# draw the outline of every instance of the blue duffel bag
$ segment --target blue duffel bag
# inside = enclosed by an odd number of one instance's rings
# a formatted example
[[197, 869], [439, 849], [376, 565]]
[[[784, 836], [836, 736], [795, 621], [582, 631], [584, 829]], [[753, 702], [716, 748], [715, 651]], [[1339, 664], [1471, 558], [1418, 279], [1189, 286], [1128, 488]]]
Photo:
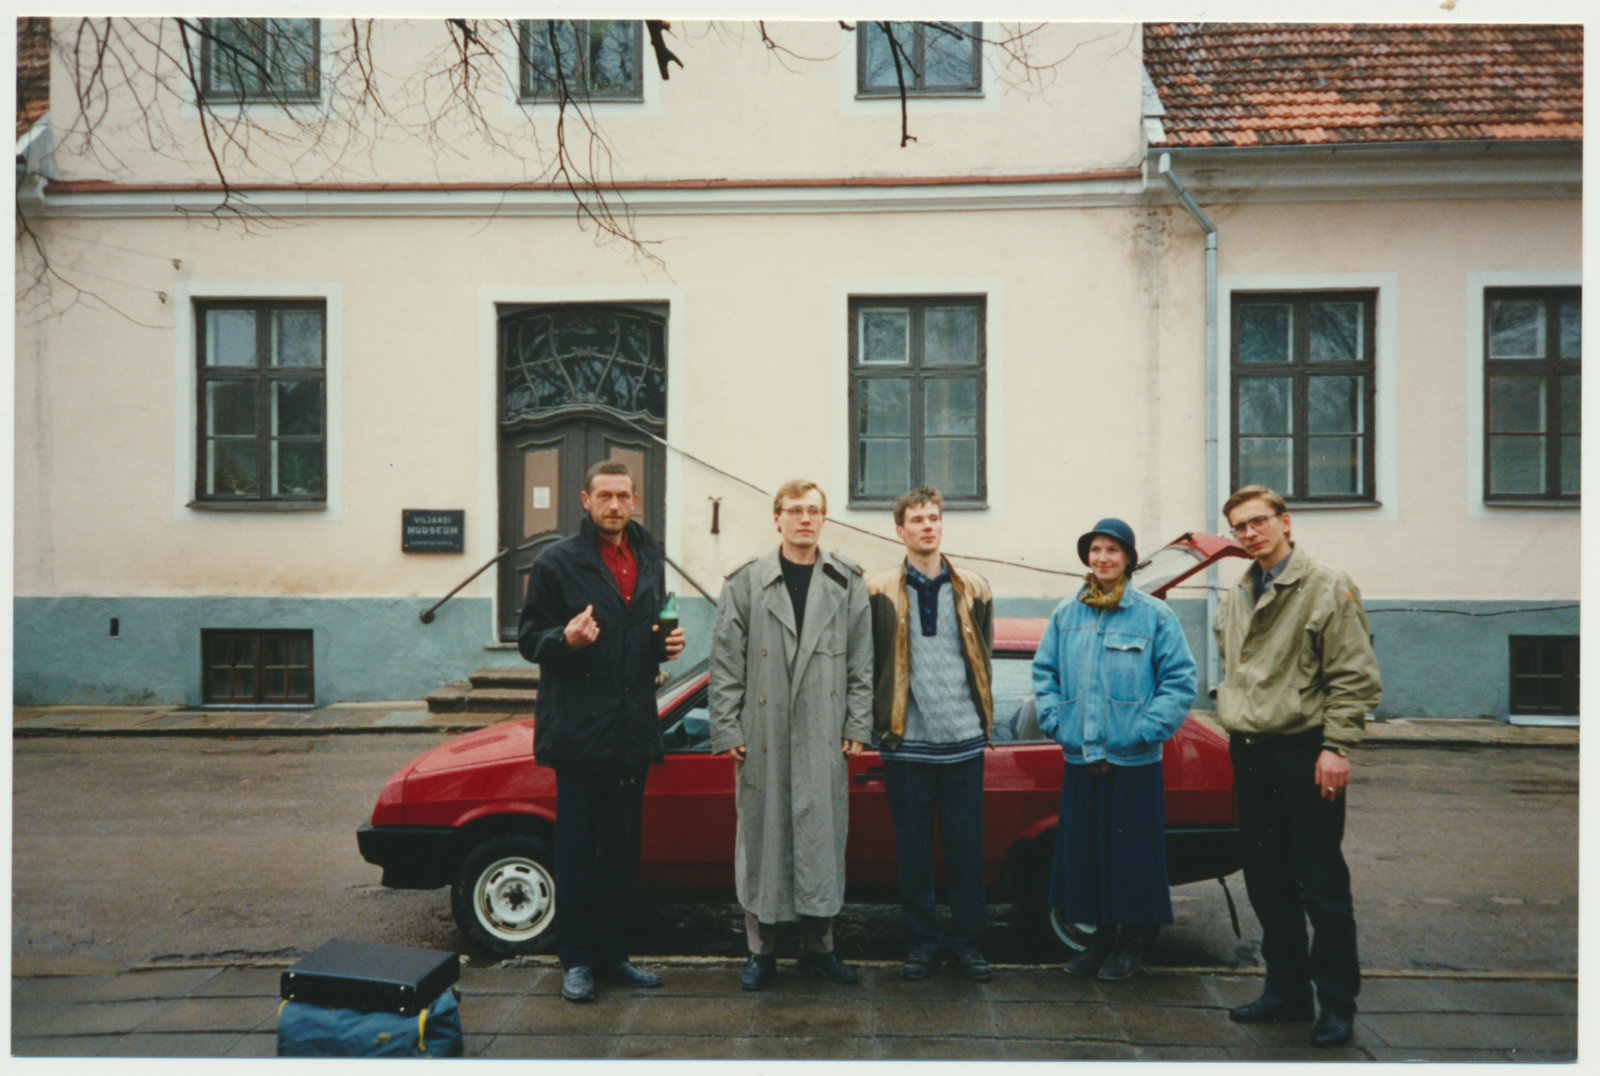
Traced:
[[451, 986], [438, 995], [430, 1007], [412, 1015], [330, 1008], [304, 1002], [286, 1001], [281, 1004], [278, 1021], [277, 1052], [280, 1057], [461, 1057], [464, 1050], [457, 989]]

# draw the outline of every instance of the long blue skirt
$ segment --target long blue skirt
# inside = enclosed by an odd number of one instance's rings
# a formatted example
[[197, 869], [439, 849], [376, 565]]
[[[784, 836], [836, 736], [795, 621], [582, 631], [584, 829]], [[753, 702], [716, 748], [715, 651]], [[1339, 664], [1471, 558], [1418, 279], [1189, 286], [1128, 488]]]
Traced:
[[1106, 775], [1093, 774], [1088, 767], [1065, 764], [1050, 893], [1051, 904], [1069, 922], [1102, 925], [1153, 925], [1173, 922], [1165, 854], [1162, 765], [1159, 761], [1140, 767], [1112, 767]]

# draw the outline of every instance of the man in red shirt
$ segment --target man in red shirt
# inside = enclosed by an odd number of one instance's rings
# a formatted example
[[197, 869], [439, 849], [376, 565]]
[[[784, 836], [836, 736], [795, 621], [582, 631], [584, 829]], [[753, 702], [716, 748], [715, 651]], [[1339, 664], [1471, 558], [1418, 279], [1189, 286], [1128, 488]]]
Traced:
[[575, 1002], [595, 999], [595, 979], [645, 987], [660, 986], [661, 978], [631, 965], [623, 938], [639, 859], [643, 787], [647, 768], [663, 756], [654, 691], [660, 653], [673, 660], [685, 645], [681, 628], [659, 641], [656, 625], [664, 597], [664, 562], [659, 543], [631, 518], [637, 492], [626, 465], [608, 460], [589, 469], [581, 499], [586, 514], [577, 533], [548, 548], [533, 564], [519, 630], [520, 653], [541, 667], [535, 726], [535, 760], [556, 770], [557, 795], [555, 833], [556, 933], [563, 970], [562, 996]]

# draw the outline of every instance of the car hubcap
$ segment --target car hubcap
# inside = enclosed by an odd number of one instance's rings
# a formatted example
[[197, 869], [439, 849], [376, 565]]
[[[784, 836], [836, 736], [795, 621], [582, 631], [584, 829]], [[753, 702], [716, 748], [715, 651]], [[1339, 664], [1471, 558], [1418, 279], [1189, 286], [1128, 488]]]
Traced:
[[506, 940], [523, 940], [541, 933], [549, 927], [555, 907], [553, 881], [547, 871], [537, 862], [522, 857], [513, 857], [494, 862], [480, 874], [475, 891], [475, 906], [483, 926], [492, 934]]
[[1051, 908], [1048, 917], [1050, 929], [1065, 947], [1074, 952], [1080, 952], [1088, 947], [1096, 933], [1096, 928], [1093, 924], [1070, 923], [1065, 921], [1058, 909]]

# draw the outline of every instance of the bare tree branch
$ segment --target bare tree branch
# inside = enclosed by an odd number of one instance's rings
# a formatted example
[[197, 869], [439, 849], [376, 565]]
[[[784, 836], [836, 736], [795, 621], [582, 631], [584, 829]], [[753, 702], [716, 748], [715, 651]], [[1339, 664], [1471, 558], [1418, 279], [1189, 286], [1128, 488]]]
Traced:
[[671, 23], [663, 20], [646, 20], [645, 24], [652, 50], [656, 59], [660, 76], [663, 81], [669, 80], [669, 63], [676, 63], [683, 69], [683, 62], [666, 45], [663, 34], [670, 31]]
[[876, 22], [888, 42], [896, 73], [901, 119], [901, 136], [900, 145], [903, 149], [910, 141], [916, 141], [915, 137], [909, 134], [907, 89], [902, 58], [905, 62], [905, 66], [911, 66], [911, 60], [891, 23], [884, 21]]
[[[49, 301], [49, 286], [56, 283], [70, 290], [71, 300], [55, 313], [60, 314], [82, 302], [91, 302], [132, 324], [148, 329], [165, 329], [171, 326], [155, 325], [139, 320], [99, 294], [86, 289], [57, 270], [45, 249], [44, 243], [19, 205], [16, 215], [18, 241], [25, 244], [24, 253], [30, 250], [37, 267], [33, 280], [17, 295], [17, 306], [43, 304]], [[152, 290], [118, 281], [110, 281], [141, 290]], [[75, 274], [96, 275], [82, 270], [74, 270]], [[152, 291], [165, 303], [164, 293]]]
[[[384, 24], [358, 19], [323, 22], [312, 80], [320, 102], [308, 108], [292, 71], [277, 69], [281, 56], [301, 56], [307, 43], [289, 23], [266, 19], [242, 28], [190, 17], [137, 19], [105, 17], [75, 20], [51, 40], [68, 84], [57, 91], [69, 107], [55, 129], [57, 151], [70, 148], [111, 176], [142, 176], [145, 153], [187, 170], [202, 169], [217, 189], [215, 206], [185, 212], [253, 227], [293, 225], [250, 196], [261, 182], [308, 184], [381, 174], [384, 147], [412, 139], [431, 149], [439, 173], [487, 153], [521, 170], [505, 191], [548, 189], [564, 193], [582, 230], [594, 229], [597, 244], [616, 244], [642, 263], [665, 268], [645, 238], [616, 176], [612, 147], [595, 113], [584, 64], [562, 63], [577, 45], [567, 21], [451, 18], [434, 23], [439, 43], [424, 63], [393, 74], [382, 69]], [[912, 29], [923, 40], [971, 40], [982, 46], [985, 65], [1009, 90], [1040, 94], [1077, 50], [1113, 35], [1078, 40], [1062, 56], [1038, 57], [1035, 36], [1043, 25], [959, 23], [839, 21], [843, 33], [881, 32], [894, 63], [902, 148], [917, 140], [910, 129], [909, 102], [920, 82]], [[754, 23], [764, 52], [791, 73], [839, 57], [803, 55], [784, 44], [774, 25]], [[684, 61], [667, 42], [673, 22], [643, 20], [655, 66], [663, 84]], [[17, 232], [31, 259], [48, 250], [47, 236], [30, 226]], [[229, 83], [224, 94], [207, 92], [214, 77]], [[533, 78], [555, 56], [553, 79]], [[39, 279], [60, 282], [47, 264]]]
[[[209, 109], [202, 106], [200, 120], [200, 129], [206, 150], [223, 191], [223, 207], [227, 206], [232, 197], [232, 189], [211, 137], [211, 125], [208, 121]], [[203, 101], [205, 96], [201, 91], [200, 79], [194, 69], [194, 51], [190, 46], [189, 36], [191, 29], [188, 20], [180, 18], [176, 20], [184, 46], [185, 71], [197, 101]]]
[[[761, 41], [771, 54], [775, 54], [786, 70], [797, 71], [798, 67], [791, 67], [786, 58], [807, 63], [817, 63], [822, 62], [833, 57], [814, 57], [801, 55], [789, 48], [780, 44], [769, 35], [765, 20], [759, 20], [757, 24]], [[846, 26], [841, 21], [840, 26]]]

